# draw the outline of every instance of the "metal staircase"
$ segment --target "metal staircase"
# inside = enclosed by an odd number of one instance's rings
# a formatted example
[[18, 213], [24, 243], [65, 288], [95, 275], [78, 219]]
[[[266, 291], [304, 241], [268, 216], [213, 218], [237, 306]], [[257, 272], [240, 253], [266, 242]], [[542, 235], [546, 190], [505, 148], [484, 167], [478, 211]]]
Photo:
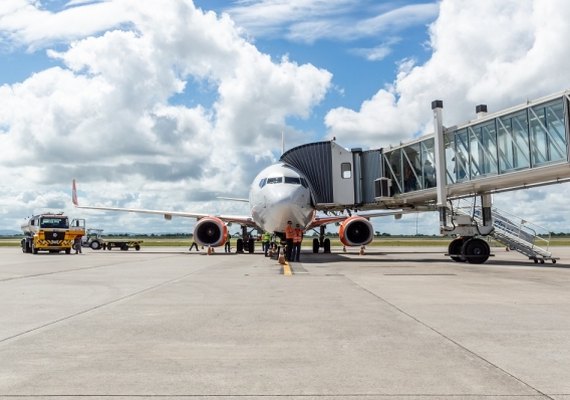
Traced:
[[[549, 250], [550, 240], [550, 234], [547, 229], [515, 216], [505, 211], [494, 208], [492, 209], [493, 225], [494, 228], [490, 236], [500, 243], [506, 246], [508, 250], [513, 250], [525, 255], [536, 263], [543, 263], [548, 260], [555, 264], [558, 258], [553, 257]], [[474, 206], [472, 202], [464, 199], [454, 202], [454, 212], [461, 215], [469, 215], [476, 224], [482, 224], [482, 220], [480, 208]]]

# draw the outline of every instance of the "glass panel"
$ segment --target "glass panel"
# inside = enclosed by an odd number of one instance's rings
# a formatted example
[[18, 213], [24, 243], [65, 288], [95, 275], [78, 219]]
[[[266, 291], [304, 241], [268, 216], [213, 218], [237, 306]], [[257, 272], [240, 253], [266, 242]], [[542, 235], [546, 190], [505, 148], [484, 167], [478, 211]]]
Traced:
[[447, 184], [455, 183], [456, 179], [455, 144], [455, 139], [454, 137], [456, 132], [444, 136], [445, 140], [445, 151], [446, 173], [446, 178]]
[[301, 181], [299, 177], [287, 177], [287, 175], [284, 179], [284, 182], [287, 184], [295, 184], [300, 185], [301, 183]]
[[436, 177], [434, 165], [435, 165], [434, 146], [435, 140], [432, 138], [424, 141], [420, 142], [421, 153], [422, 167], [422, 174], [423, 188], [428, 188], [436, 186]]
[[400, 150], [395, 150], [385, 154], [385, 166], [386, 176], [392, 180], [392, 195], [397, 194], [402, 192], [401, 171], [401, 163]]
[[479, 159], [481, 160], [480, 166], [482, 175], [492, 175], [497, 174], [498, 169], [497, 160], [497, 140], [496, 135], [495, 120], [494, 120], [481, 126], [480, 127]]
[[532, 165], [538, 165], [567, 159], [566, 138], [564, 126], [564, 110], [562, 98], [544, 105], [529, 108], [530, 130]]
[[504, 172], [526, 168], [530, 167], [530, 162], [527, 113], [526, 110], [503, 117], [498, 120], [498, 140], [499, 168], [501, 173]]
[[350, 179], [351, 177], [351, 164], [349, 163], [341, 163], [341, 175], [343, 179]]
[[414, 144], [403, 148], [404, 180], [404, 191], [409, 192], [417, 190], [422, 188], [421, 183], [419, 177], [421, 173], [421, 161], [420, 157], [419, 144]]
[[456, 182], [461, 182], [469, 179], [469, 168], [468, 164], [469, 156], [469, 141], [467, 128], [462, 130], [457, 131], [455, 137], [455, 145], [456, 153], [452, 160], [455, 161], [455, 167], [454, 171], [456, 180]]

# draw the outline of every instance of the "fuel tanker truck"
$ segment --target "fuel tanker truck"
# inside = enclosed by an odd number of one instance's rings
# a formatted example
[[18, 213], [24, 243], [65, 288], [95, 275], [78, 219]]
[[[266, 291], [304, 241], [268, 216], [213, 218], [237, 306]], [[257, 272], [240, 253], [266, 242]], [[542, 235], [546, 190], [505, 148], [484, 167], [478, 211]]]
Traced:
[[40, 251], [47, 251], [51, 253], [58, 253], [64, 250], [66, 254], [70, 254], [74, 243], [75, 238], [85, 235], [85, 219], [74, 219], [69, 224], [69, 218], [62, 213], [47, 213], [31, 216], [21, 227], [25, 236], [21, 241], [21, 245], [23, 253], [31, 253], [36, 254]]

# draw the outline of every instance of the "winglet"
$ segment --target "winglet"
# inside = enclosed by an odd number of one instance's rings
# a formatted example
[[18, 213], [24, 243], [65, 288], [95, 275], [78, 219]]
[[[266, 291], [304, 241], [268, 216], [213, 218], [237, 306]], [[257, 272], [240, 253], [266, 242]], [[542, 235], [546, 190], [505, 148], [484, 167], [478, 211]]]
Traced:
[[72, 200], [73, 204], [77, 207], [78, 206], [78, 202], [76, 185], [76, 181], [74, 178], [72, 181]]

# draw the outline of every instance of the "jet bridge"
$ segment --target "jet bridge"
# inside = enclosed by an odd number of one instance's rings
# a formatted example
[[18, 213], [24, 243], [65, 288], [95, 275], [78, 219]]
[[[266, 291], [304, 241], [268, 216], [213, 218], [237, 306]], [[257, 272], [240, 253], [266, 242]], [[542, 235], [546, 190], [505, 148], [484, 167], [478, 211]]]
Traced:
[[[296, 147], [283, 154], [281, 160], [293, 165], [306, 175], [315, 195], [316, 209], [335, 211], [391, 208], [393, 209], [440, 209], [441, 232], [448, 235], [485, 236], [497, 231], [494, 227], [491, 194], [507, 191], [570, 181], [569, 130], [569, 111], [570, 91], [564, 91], [488, 115], [485, 104], [476, 107], [477, 117], [463, 124], [447, 128], [442, 125], [443, 102], [437, 100], [432, 103], [434, 114], [434, 132], [405, 144], [372, 150], [346, 149], [332, 141], [314, 143]], [[477, 220], [470, 218], [469, 227], [458, 228], [454, 221], [457, 215], [448, 204], [450, 200], [481, 195], [481, 213]], [[458, 261], [472, 261], [463, 250], [464, 242], [450, 246], [450, 255]], [[538, 252], [528, 256], [537, 260], [551, 259], [551, 255], [543, 256]], [[473, 251], [489, 253], [483, 244]], [[476, 258], [474, 262], [484, 262], [488, 256]]]

